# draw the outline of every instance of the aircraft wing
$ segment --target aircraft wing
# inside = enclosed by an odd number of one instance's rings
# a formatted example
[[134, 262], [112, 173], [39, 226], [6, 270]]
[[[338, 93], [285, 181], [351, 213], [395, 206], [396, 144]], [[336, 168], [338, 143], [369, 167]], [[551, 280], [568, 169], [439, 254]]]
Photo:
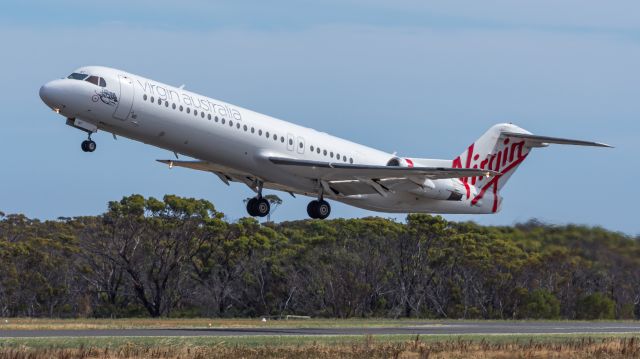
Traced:
[[421, 177], [429, 179], [439, 179], [497, 175], [498, 173], [490, 170], [438, 167], [403, 167], [372, 165], [362, 165], [303, 160], [277, 157], [269, 157], [269, 160], [274, 164], [287, 167], [295, 167], [310, 177], [330, 181], [335, 181], [359, 179], [373, 179], [378, 180], [392, 178]]

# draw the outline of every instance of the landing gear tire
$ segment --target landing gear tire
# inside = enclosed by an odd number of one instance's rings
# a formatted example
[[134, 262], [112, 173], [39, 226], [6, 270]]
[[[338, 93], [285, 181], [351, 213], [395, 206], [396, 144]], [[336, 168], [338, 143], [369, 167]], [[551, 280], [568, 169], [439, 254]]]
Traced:
[[85, 152], [93, 152], [95, 151], [97, 146], [95, 142], [91, 140], [86, 140], [81, 143], [81, 149]]
[[251, 198], [247, 203], [247, 211], [250, 216], [259, 217], [264, 217], [268, 215], [270, 211], [270, 204], [266, 199], [262, 198]]
[[329, 203], [323, 200], [317, 201], [319, 200], [313, 200], [308, 204], [307, 208], [307, 212], [310, 218], [317, 219], [325, 219], [329, 216], [331, 211], [331, 207]]

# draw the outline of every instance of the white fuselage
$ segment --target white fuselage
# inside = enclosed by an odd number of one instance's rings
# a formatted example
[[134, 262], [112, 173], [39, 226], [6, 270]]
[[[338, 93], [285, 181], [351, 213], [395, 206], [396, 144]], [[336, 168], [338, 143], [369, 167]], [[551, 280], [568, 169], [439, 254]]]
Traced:
[[[41, 95], [47, 104], [66, 117], [80, 120], [75, 124], [90, 131], [99, 129], [218, 165], [237, 173], [248, 173], [264, 181], [265, 187], [314, 197], [318, 191], [318, 182], [298, 175], [294, 169], [285, 170], [266, 159], [272, 156], [328, 162], [335, 162], [370, 165], [385, 165], [394, 155], [308, 128], [284, 121], [172, 86], [112, 68], [91, 66], [81, 68], [75, 71], [102, 77], [106, 80], [106, 87], [100, 87], [88, 82], [69, 79], [55, 80], [42, 87]], [[469, 200], [449, 201], [435, 199], [407, 192], [399, 191], [386, 196], [375, 194], [348, 196], [326, 196], [348, 204], [372, 210], [388, 212], [478, 213], [491, 212], [480, 204], [470, 205]], [[451, 167], [451, 160], [410, 159], [415, 165]], [[437, 185], [459, 181], [458, 179], [433, 180]], [[108, 92], [114, 93], [119, 100], [110, 104]]]

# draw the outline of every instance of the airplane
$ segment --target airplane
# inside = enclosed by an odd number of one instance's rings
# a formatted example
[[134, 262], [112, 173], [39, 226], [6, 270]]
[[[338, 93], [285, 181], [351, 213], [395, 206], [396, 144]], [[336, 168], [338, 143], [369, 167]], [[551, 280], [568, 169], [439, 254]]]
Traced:
[[[56, 113], [65, 117], [67, 125], [86, 132], [88, 138], [80, 144], [84, 152], [95, 152], [96, 144], [90, 136], [100, 130], [155, 146], [173, 152], [176, 158], [157, 160], [171, 167], [180, 167], [214, 173], [223, 183], [238, 182], [246, 185], [256, 193], [246, 204], [248, 215], [263, 217], [269, 213], [271, 204], [262, 196], [264, 188], [313, 197], [307, 207], [308, 217], [315, 219], [326, 219], [331, 213], [330, 199], [368, 210], [391, 213], [426, 213], [485, 214], [499, 212], [502, 202], [501, 189], [532, 149], [553, 144], [612, 147], [603, 143], [535, 135], [511, 123], [501, 123], [493, 126], [454, 159], [436, 159], [403, 157], [372, 148], [185, 90], [184, 86], [176, 87], [113, 68], [98, 66], [85, 66], [77, 69], [65, 78], [47, 82], [38, 90], [41, 100]], [[189, 156], [195, 160], [179, 160], [179, 154]]]

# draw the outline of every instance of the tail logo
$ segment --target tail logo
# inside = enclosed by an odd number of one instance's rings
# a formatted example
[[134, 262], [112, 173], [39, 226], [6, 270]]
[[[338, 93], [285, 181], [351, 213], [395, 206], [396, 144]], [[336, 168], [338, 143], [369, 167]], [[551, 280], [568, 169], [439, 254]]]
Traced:
[[[497, 213], [498, 205], [498, 185], [500, 178], [520, 164], [528, 155], [528, 148], [525, 148], [525, 141], [516, 142], [510, 143], [510, 138], [505, 138], [497, 153], [490, 153], [481, 159], [481, 153], [474, 153], [475, 143], [470, 145], [466, 152], [454, 159], [452, 166], [454, 168], [460, 168], [487, 169], [501, 173], [493, 177], [481, 187], [478, 193], [471, 200], [471, 205], [475, 205], [484, 195], [489, 188], [493, 187], [494, 200], [492, 211]], [[464, 177], [459, 179], [465, 187], [467, 200], [471, 198], [471, 185], [475, 186], [480, 184], [484, 177]]]

